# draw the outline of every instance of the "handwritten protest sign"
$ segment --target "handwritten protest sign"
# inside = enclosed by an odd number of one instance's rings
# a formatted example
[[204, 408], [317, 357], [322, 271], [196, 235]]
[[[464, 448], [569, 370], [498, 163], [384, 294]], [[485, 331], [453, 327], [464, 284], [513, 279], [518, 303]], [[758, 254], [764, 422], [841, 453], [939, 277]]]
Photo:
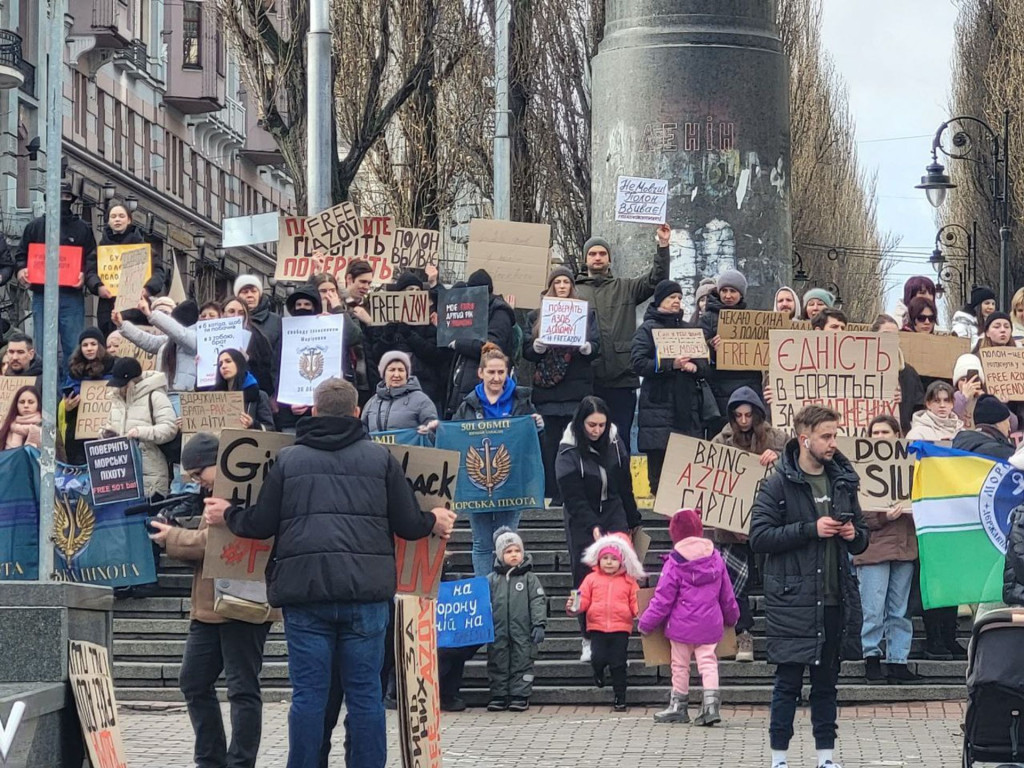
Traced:
[[440, 294], [438, 308], [437, 343], [438, 347], [447, 347], [452, 341], [463, 340], [485, 341], [487, 337], [489, 299], [486, 286], [476, 286], [464, 288], [443, 290]]
[[151, 264], [150, 247], [147, 243], [122, 251], [121, 256], [119, 284], [119, 291], [114, 303], [114, 310], [120, 312], [137, 307], [144, 290], [145, 284], [151, 275]]
[[318, 248], [314, 246], [306, 229], [306, 220], [301, 217], [281, 217], [280, 222], [275, 279], [284, 281], [301, 282], [318, 273], [327, 273], [344, 282], [341, 278], [350, 263], [357, 260], [366, 260], [373, 268], [373, 281], [375, 285], [391, 282], [395, 276], [391, 264], [395, 234], [393, 220], [389, 217], [361, 217], [362, 234], [333, 249]]
[[666, 220], [668, 189], [668, 182], [664, 180], [619, 176], [616, 189], [615, 221], [654, 224], [663, 224]]
[[875, 416], [886, 414], [899, 419], [898, 406], [895, 402], [899, 370], [899, 336], [908, 334], [786, 331], [771, 331], [769, 379], [773, 394], [772, 425], [792, 432], [794, 415], [807, 405], [816, 404], [835, 409], [840, 414], [839, 435], [864, 435]]
[[579, 300], [545, 297], [541, 301], [540, 330], [539, 341], [550, 346], [569, 347], [578, 347], [587, 342], [588, 322], [588, 302]]
[[656, 328], [651, 330], [658, 360], [674, 360], [679, 357], [685, 357], [693, 359], [709, 358], [709, 350], [703, 332], [699, 329], [681, 329]]
[[[143, 372], [156, 370], [157, 364], [157, 360], [156, 353], [149, 352], [136, 345], [126, 338], [122, 337], [117, 352], [117, 357], [130, 357], [135, 359], [139, 362]], [[137, 326], [138, 329], [148, 333], [159, 334], [159, 331], [150, 326]]]
[[305, 221], [306, 230], [313, 248], [322, 250], [326, 252], [340, 251], [342, 247], [359, 236], [363, 230], [362, 223], [354, 204], [347, 201], [309, 217]]
[[[150, 279], [152, 274], [151, 246], [147, 244], [128, 244], [126, 245], [101, 245], [97, 247], [97, 270], [99, 278], [115, 297], [119, 295], [123, 257], [124, 253], [131, 253], [144, 248], [147, 253], [145, 261], [147, 268], [144, 283]], [[138, 295], [134, 297], [137, 304]]]
[[895, 441], [862, 437], [842, 437], [837, 441], [839, 450], [853, 465], [860, 479], [859, 498], [862, 508], [868, 510], [884, 510], [898, 503], [910, 501], [914, 467], [914, 459], [907, 451], [908, 440]]
[[440, 233], [435, 230], [417, 229], [398, 227], [395, 231], [391, 255], [391, 265], [396, 275], [411, 269], [423, 270], [428, 266], [437, 264], [440, 246]]
[[37, 386], [35, 377], [29, 376], [0, 376], [0, 423], [2, 423], [6, 418], [10, 409], [14, 406], [13, 399], [18, 390], [26, 386], [31, 387]]
[[791, 329], [792, 323], [785, 313], [748, 310], [723, 309], [720, 313], [718, 332], [721, 340], [716, 355], [716, 366], [718, 370], [754, 370], [767, 371], [769, 366], [769, 331], [774, 330]]
[[106, 379], [97, 381], [81, 381], [79, 405], [76, 410], [75, 438], [79, 440], [89, 440], [99, 438], [101, 427], [109, 422], [112, 403], [108, 396], [111, 390], [107, 385]]
[[84, 443], [84, 448], [91, 485], [93, 502], [95, 506], [116, 502], [140, 500], [144, 495], [141, 458], [137, 443], [133, 440], [122, 436], [107, 439], [88, 441]]
[[492, 278], [495, 293], [507, 298], [515, 297], [516, 308], [534, 309], [539, 307], [541, 294], [546, 288], [550, 259], [549, 251], [551, 238], [550, 225], [479, 219], [473, 219], [470, 223], [470, 237], [467, 261], [467, 275], [479, 269], [485, 269]]
[[436, 608], [434, 599], [409, 595], [398, 595], [395, 600], [395, 653], [399, 736], [402, 768], [442, 768], [437, 651]]
[[984, 370], [986, 391], [1004, 402], [1015, 402], [1024, 401], [1024, 348], [1010, 347], [988, 347], [978, 351]]
[[243, 317], [235, 316], [198, 321], [195, 326], [197, 358], [196, 362], [197, 378], [196, 386], [200, 388], [213, 386], [216, 382], [218, 356], [225, 349], [235, 349], [245, 353], [251, 334], [243, 328]]
[[[212, 496], [229, 500], [232, 506], [248, 507], [255, 504], [264, 481], [281, 449], [292, 444], [295, 437], [288, 434], [239, 429], [224, 429], [220, 436], [217, 464], [217, 471]], [[203, 565], [203, 578], [262, 581], [273, 545], [273, 538], [265, 540], [250, 539], [236, 536], [224, 525], [209, 526]]]
[[127, 768], [127, 759], [122, 740], [108, 652], [107, 648], [93, 643], [69, 639], [68, 660], [69, 680], [91, 763], [94, 768]]
[[968, 339], [950, 335], [914, 333], [898, 333], [899, 344], [907, 364], [913, 367], [920, 376], [950, 379], [958, 356], [970, 353], [971, 343]]
[[445, 648], [462, 647], [489, 643], [494, 641], [494, 629], [489, 586], [487, 578], [479, 577], [460, 581], [442, 582], [437, 598], [437, 625], [438, 647]]
[[318, 385], [329, 378], [342, 376], [343, 351], [343, 315], [282, 317], [281, 357], [278, 396], [278, 402], [292, 405], [313, 405], [313, 393]]
[[241, 391], [213, 391], [209, 392], [180, 392], [182, 446], [197, 432], [207, 432], [219, 437], [223, 429], [237, 429], [241, 426], [239, 417], [245, 412], [244, 395]]
[[746, 534], [749, 530], [751, 506], [762, 481], [774, 472], [774, 467], [761, 467], [758, 454], [673, 433], [670, 435], [654, 507], [656, 513], [670, 517], [681, 507], [701, 509], [704, 527]]
[[370, 317], [372, 326], [381, 326], [393, 323], [401, 323], [413, 326], [424, 326], [430, 324], [430, 294], [423, 290], [405, 290], [403, 291], [378, 291], [368, 294], [364, 300], [363, 305]]
[[[77, 287], [83, 271], [82, 265], [83, 251], [82, 246], [68, 245], [61, 245], [58, 252], [59, 268], [58, 284], [62, 287]], [[30, 243], [28, 247], [27, 260], [27, 281], [34, 285], [42, 285], [45, 281], [45, 243]]]

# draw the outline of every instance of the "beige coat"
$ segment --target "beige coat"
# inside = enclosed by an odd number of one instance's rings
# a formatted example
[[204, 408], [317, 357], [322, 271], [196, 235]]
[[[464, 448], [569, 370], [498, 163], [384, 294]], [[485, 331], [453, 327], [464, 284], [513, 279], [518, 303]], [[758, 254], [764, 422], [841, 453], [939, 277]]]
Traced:
[[128, 385], [123, 396], [120, 389], [115, 389], [109, 398], [111, 403], [110, 420], [104, 428], [112, 431], [118, 435], [125, 435], [132, 429], [138, 430], [140, 451], [142, 458], [145, 493], [147, 497], [157, 493], [167, 494], [169, 490], [169, 478], [167, 460], [158, 446], [172, 440], [178, 432], [177, 418], [167, 394], [166, 377], [162, 372], [149, 371]]
[[906, 439], [934, 442], [951, 440], [965, 426], [961, 420], [954, 412], [946, 419], [941, 419], [936, 415], [927, 410], [921, 410], [914, 414], [911, 428], [906, 435]]

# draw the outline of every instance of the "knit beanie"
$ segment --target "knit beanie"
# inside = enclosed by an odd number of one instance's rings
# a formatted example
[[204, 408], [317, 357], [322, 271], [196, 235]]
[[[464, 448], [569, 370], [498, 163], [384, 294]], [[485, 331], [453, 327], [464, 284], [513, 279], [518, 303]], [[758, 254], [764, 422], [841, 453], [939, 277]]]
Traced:
[[493, 293], [493, 282], [491, 277], [487, 271], [483, 269], [479, 269], [471, 273], [467, 281], [467, 286], [471, 287], [486, 286], [489, 293]]
[[622, 559], [622, 550], [616, 547], [608, 546], [601, 549], [598, 555], [599, 560], [607, 555], [611, 556], [621, 563]]
[[703, 537], [703, 530], [699, 510], [688, 508], [681, 508], [673, 515], [669, 523], [669, 530], [671, 539], [674, 545], [685, 538]]
[[195, 300], [191, 299], [187, 299], [175, 307], [171, 310], [171, 317], [181, 325], [187, 328], [197, 323], [199, 319], [199, 309]]
[[747, 280], [743, 274], [736, 270], [732, 269], [727, 269], [718, 276], [717, 283], [717, 288], [720, 290], [727, 287], [737, 290], [742, 296], [746, 296], [748, 285]]
[[558, 266], [551, 269], [547, 279], [547, 289], [550, 290], [553, 282], [557, 277], [564, 277], [569, 279], [575, 285], [575, 279], [573, 274], [570, 269], [564, 266]]
[[805, 309], [809, 301], [816, 299], [823, 301], [828, 308], [834, 308], [835, 302], [834, 296], [828, 291], [822, 288], [813, 288], [804, 293], [802, 302]]
[[682, 295], [682, 289], [680, 285], [677, 281], [665, 279], [659, 282], [655, 289], [653, 297], [653, 306], [656, 308], [668, 297], [676, 293]]
[[391, 289], [395, 291], [402, 291], [411, 288], [422, 288], [423, 284], [422, 280], [413, 272], [409, 271], [405, 271], [399, 275]]
[[972, 289], [969, 307], [976, 310], [984, 301], [991, 300], [996, 300], [996, 295], [992, 289], [984, 286], [980, 286]]
[[90, 327], [83, 330], [78, 339], [79, 347], [85, 339], [92, 339], [97, 341], [100, 346], [105, 346], [106, 340], [99, 328], [95, 327]]
[[386, 370], [389, 364], [396, 361], [401, 362], [405, 367], [407, 377], [412, 375], [412, 365], [410, 356], [404, 352], [396, 350], [392, 350], [383, 354], [378, 367], [379, 375], [383, 378]]
[[612, 250], [608, 241], [600, 237], [594, 236], [586, 241], [583, 247], [583, 253], [584, 259], [591, 248], [596, 247], [603, 247], [608, 253], [610, 258], [612, 254]]
[[716, 289], [716, 280], [713, 278], [704, 278], [696, 289], [694, 301], [696, 305], [703, 298], [707, 297], [710, 293]]
[[967, 353], [958, 357], [954, 365], [952, 382], [954, 386], [961, 380], [967, 377], [968, 370], [977, 370], [979, 381], [983, 386], [985, 383], [985, 373], [980, 358], [976, 355]]
[[233, 287], [233, 295], [238, 296], [242, 288], [249, 286], [254, 286], [261, 294], [263, 291], [263, 286], [261, 278], [255, 275], [247, 274], [238, 276], [235, 281]]
[[1008, 313], [1000, 311], [995, 311], [988, 316], [985, 321], [984, 330], [986, 332], [988, 331], [992, 323], [996, 320], [1005, 320], [1012, 326], [1012, 318]]
[[983, 395], [977, 399], [974, 411], [974, 422], [978, 425], [994, 425], [1010, 418], [1010, 412], [1006, 405], [1001, 402], [998, 398], [992, 395]]
[[200, 432], [193, 435], [181, 449], [181, 467], [185, 472], [200, 470], [207, 467], [216, 466], [219, 447], [219, 439], [214, 435], [207, 432]]
[[514, 531], [506, 526], [502, 526], [495, 532], [494, 537], [495, 551], [498, 559], [502, 561], [504, 552], [510, 547], [517, 546], [525, 553], [525, 549], [521, 537]]
[[150, 307], [152, 311], [165, 311], [168, 313], [172, 313], [176, 306], [176, 302], [171, 298], [167, 296], [163, 296], [151, 300]]

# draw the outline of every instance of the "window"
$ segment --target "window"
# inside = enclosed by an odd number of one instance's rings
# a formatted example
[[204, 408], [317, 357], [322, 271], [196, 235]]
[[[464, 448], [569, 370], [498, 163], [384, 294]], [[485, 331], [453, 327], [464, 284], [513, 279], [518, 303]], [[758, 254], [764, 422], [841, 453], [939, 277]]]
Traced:
[[202, 68], [201, 53], [202, 18], [202, 3], [195, 0], [184, 0], [183, 5], [183, 49], [182, 66], [190, 68]]

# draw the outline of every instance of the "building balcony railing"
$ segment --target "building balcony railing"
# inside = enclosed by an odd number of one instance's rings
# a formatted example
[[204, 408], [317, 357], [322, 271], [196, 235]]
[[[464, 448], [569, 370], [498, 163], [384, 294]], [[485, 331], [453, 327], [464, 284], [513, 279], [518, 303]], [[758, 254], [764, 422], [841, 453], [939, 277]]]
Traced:
[[25, 80], [20, 87], [20, 90], [27, 95], [34, 98], [36, 97], [36, 66], [26, 61], [22, 60], [20, 70]]
[[149, 62], [147, 45], [143, 40], [135, 39], [130, 42], [129, 46], [116, 52], [114, 56], [115, 65], [125, 69], [129, 76], [136, 75], [141, 77], [148, 73]]
[[9, 30], [0, 30], [0, 89], [9, 89], [22, 87], [25, 77], [22, 71], [23, 62], [22, 55], [22, 38], [14, 32]]

